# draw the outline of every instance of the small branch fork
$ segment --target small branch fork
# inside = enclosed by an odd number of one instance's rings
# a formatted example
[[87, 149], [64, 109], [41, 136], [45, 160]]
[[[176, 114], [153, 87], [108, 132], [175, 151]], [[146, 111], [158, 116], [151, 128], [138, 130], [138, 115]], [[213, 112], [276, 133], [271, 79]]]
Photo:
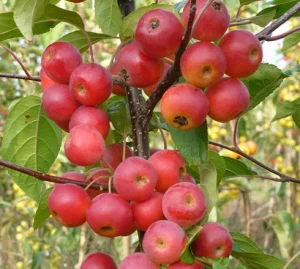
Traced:
[[[173, 64], [166, 76], [158, 86], [156, 90], [145, 103], [139, 89], [131, 88], [117, 76], [113, 76], [114, 84], [123, 87], [126, 91], [130, 108], [130, 112], [134, 142], [136, 146], [135, 151], [136, 155], [146, 158], [149, 156], [148, 125], [151, 119], [152, 114], [155, 107], [163, 95], [170, 86], [179, 79], [181, 75], [180, 68], [180, 59], [186, 48], [190, 40], [192, 34], [193, 24], [196, 12], [196, 0], [191, 0], [191, 4], [189, 18], [187, 28], [180, 46], [177, 53]], [[238, 119], [235, 124], [234, 137], [234, 147], [230, 147], [213, 141], [209, 141], [210, 144], [232, 151], [240, 155], [268, 171], [280, 177], [278, 178], [266, 177], [259, 177], [266, 179], [281, 182], [291, 182], [300, 183], [300, 179], [294, 178], [284, 174], [262, 163], [239, 149], [237, 143]], [[299, 26], [279, 36], [270, 37], [271, 33], [300, 10], [300, 1], [282, 16], [256, 35], [261, 40], [271, 41], [279, 39], [300, 30]], [[87, 187], [89, 182], [81, 182], [49, 175], [28, 169], [0, 159], [0, 165], [20, 172], [32, 176], [41, 180], [56, 183], [71, 183], [79, 185], [83, 187]], [[26, 75], [9, 74], [5, 73], [0, 73], [0, 77], [5, 78], [19, 79], [36, 81], [40, 81], [39, 76], [31, 76], [16, 55], [3, 45], [0, 46], [8, 52], [19, 62]], [[92, 184], [89, 188], [96, 189], [108, 190], [107, 184]], [[199, 12], [203, 13], [205, 9]], [[210, 4], [210, 0], [206, 2]]]

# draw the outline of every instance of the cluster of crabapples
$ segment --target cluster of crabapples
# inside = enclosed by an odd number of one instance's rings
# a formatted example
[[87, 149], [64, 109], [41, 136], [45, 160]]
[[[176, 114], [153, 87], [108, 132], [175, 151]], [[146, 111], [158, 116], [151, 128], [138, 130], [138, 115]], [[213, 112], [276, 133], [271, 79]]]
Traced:
[[[71, 44], [64, 42], [56, 42], [48, 46], [42, 56], [41, 80], [43, 91], [42, 102], [46, 115], [68, 133], [64, 146], [66, 156], [74, 165], [87, 166], [100, 163], [101, 167], [91, 169], [87, 175], [75, 172], [67, 172], [62, 177], [76, 180], [109, 185], [113, 183], [113, 192], [90, 189], [86, 191], [77, 185], [71, 184], [56, 184], [48, 199], [48, 205], [53, 218], [66, 227], [77, 227], [87, 222], [94, 232], [105, 237], [127, 236], [137, 230], [145, 232], [142, 245], [144, 252], [132, 254], [122, 261], [119, 269], [136, 268], [155, 269], [165, 264], [174, 269], [186, 268], [195, 269], [203, 268], [199, 262], [189, 265], [181, 263], [180, 258], [188, 240], [184, 230], [201, 222], [207, 216], [205, 196], [193, 178], [186, 173], [185, 161], [176, 150], [158, 150], [152, 153], [148, 160], [133, 155], [132, 150], [126, 145], [119, 144], [105, 145], [105, 140], [110, 130], [110, 121], [104, 110], [99, 107], [108, 99], [111, 94], [126, 95], [125, 89], [113, 84], [112, 75], [117, 75], [130, 86], [142, 89], [149, 97], [171, 67], [170, 60], [174, 58], [183, 38], [183, 28], [187, 26], [190, 8], [189, 0], [182, 13], [182, 22], [170, 11], [159, 9], [149, 11], [143, 15], [136, 26], [134, 40], [119, 47], [109, 70], [96, 63], [84, 63], [79, 51]], [[245, 30], [234, 30], [225, 34], [229, 26], [229, 15], [226, 7], [221, 0], [214, 0], [194, 25], [192, 33], [195, 42], [186, 49], [180, 60], [181, 73], [186, 82], [171, 86], [163, 95], [160, 106], [162, 115], [166, 122], [176, 128], [188, 130], [198, 127], [203, 123], [208, 115], [213, 119], [220, 122], [226, 122], [235, 118], [247, 109], [249, 102], [249, 94], [245, 85], [238, 79], [253, 74], [258, 68], [262, 60], [262, 50], [259, 40], [251, 33]], [[191, 246], [193, 254], [198, 257], [217, 258], [230, 256], [232, 248], [232, 240], [228, 231], [220, 224], [208, 222], [203, 225], [202, 229]], [[106, 254], [99, 252], [88, 256], [80, 268], [117, 268], [113, 260]], [[196, 18], [207, 1], [197, 0]], [[219, 40], [218, 45], [212, 43]]]

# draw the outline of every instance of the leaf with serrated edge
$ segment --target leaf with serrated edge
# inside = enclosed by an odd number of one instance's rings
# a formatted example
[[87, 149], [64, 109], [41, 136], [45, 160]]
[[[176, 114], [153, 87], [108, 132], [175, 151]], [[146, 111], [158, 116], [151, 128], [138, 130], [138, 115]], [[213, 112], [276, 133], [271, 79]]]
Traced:
[[123, 21], [120, 28], [120, 37], [122, 42], [128, 41], [129, 40], [133, 38], [135, 28], [139, 20], [146, 12], [151, 10], [154, 9], [164, 9], [173, 12], [176, 16], [180, 18], [174, 6], [170, 5], [162, 4], [152, 4], [152, 5], [145, 7], [140, 8], [137, 10], [129, 14]]
[[298, 108], [300, 108], [300, 98], [297, 98], [297, 99], [291, 102], [292, 101], [285, 101], [278, 104], [276, 114], [274, 118], [273, 117], [272, 121], [280, 120], [279, 119], [287, 117], [295, 113]]
[[250, 252], [254, 253], [255, 252], [259, 253], [263, 253], [263, 252], [257, 244], [248, 237], [245, 235], [240, 233], [230, 232], [230, 236], [231, 235], [234, 242], [234, 248], [233, 250], [237, 252]]
[[[22, 166], [45, 173], [47, 173], [55, 160], [59, 152], [62, 139], [62, 131], [54, 122], [47, 118], [41, 107], [41, 98], [34, 96], [30, 96], [22, 99], [16, 103], [10, 112], [6, 121], [4, 132], [2, 147], [2, 153], [3, 159]], [[16, 184], [29, 196], [36, 201], [39, 201], [44, 190], [44, 183], [37, 179], [13, 170], [9, 170], [9, 172]]]
[[223, 157], [226, 165], [226, 171], [224, 177], [237, 176], [256, 175], [257, 175], [257, 173], [249, 168], [248, 166], [241, 161], [231, 158], [227, 157]]
[[50, 189], [45, 190], [39, 202], [39, 204], [37, 210], [35, 214], [33, 226], [35, 230], [36, 229], [42, 225], [48, 218], [50, 216], [50, 212], [48, 206], [48, 198], [53, 188], [48, 188]]
[[200, 181], [200, 186], [205, 196], [207, 204], [206, 214], [208, 215], [211, 211], [217, 201], [218, 197], [217, 182], [217, 171], [214, 165], [209, 161], [209, 162], [201, 164], [199, 167]]
[[14, 19], [16, 24], [21, 32], [25, 38], [31, 41], [33, 37], [33, 29], [34, 23], [44, 12], [46, 7], [49, 2], [49, 0], [16, 0], [13, 10], [14, 12]]
[[252, 75], [246, 78], [240, 80], [245, 84], [249, 91], [250, 95], [250, 103], [247, 110], [248, 111], [252, 110], [255, 107], [278, 88], [282, 82], [287, 76], [279, 69], [275, 66], [270, 64], [263, 63], [256, 72]]
[[282, 50], [285, 51], [300, 43], [300, 34], [299, 32], [295, 32], [297, 33], [294, 33], [290, 35], [285, 38], [284, 38]]
[[114, 36], [118, 34], [119, 32], [122, 21], [121, 15], [117, 0], [96, 0], [95, 3], [95, 11], [96, 21], [98, 25], [101, 29], [103, 33], [109, 35]]

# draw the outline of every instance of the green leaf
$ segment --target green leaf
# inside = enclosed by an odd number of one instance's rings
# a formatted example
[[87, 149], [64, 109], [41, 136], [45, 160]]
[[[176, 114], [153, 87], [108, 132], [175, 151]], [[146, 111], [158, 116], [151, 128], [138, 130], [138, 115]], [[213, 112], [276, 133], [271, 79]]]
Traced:
[[[76, 32], [72, 32], [60, 38], [59, 41], [63, 41], [68, 42], [74, 45], [81, 53], [89, 49], [89, 46], [87, 41], [84, 35], [83, 35], [81, 31], [74, 31]], [[95, 33], [91, 32], [87, 32], [88, 35], [92, 44], [94, 44], [98, 42], [99, 41], [107, 39], [113, 39], [114, 37], [108, 35]]]
[[39, 202], [39, 203], [34, 219], [33, 228], [36, 229], [42, 225], [48, 218], [50, 216], [50, 212], [48, 206], [48, 198], [53, 188], [48, 188], [43, 194]]
[[263, 1], [261, 0], [240, 0], [240, 5], [242, 6], [243, 5], [247, 5], [257, 1]]
[[[294, 0], [284, 1], [279, 0], [275, 6], [269, 7], [261, 11], [256, 15], [258, 16], [272, 12], [274, 9], [276, 12], [274, 19], [276, 19], [283, 15], [286, 12], [290, 9], [297, 3], [298, 3], [298, 0]], [[295, 17], [300, 16], [300, 12], [298, 12], [292, 17]]]
[[292, 68], [285, 71], [284, 70], [284, 74], [288, 76], [292, 76], [294, 74], [292, 73], [299, 72], [300, 72], [300, 65], [299, 64], [297, 65]]
[[232, 251], [232, 256], [238, 259], [242, 264], [246, 266], [247, 269], [271, 269], [269, 268], [276, 269], [282, 269], [285, 264], [283, 261], [274, 256], [255, 252], [256, 253], [244, 252], [240, 253]]
[[287, 77], [282, 71], [275, 66], [270, 64], [263, 63], [256, 72], [252, 75], [246, 78], [241, 79], [248, 89], [250, 94], [250, 103], [247, 111], [251, 110], [264, 100], [267, 97], [272, 93], [279, 87], [283, 80], [283, 79]]
[[[65, 22], [73, 25], [79, 28], [83, 29], [84, 25], [81, 18], [77, 13], [59, 8], [59, 7], [49, 4], [48, 4], [43, 15], [34, 23], [33, 32], [34, 35], [48, 32], [49, 30], [61, 22]], [[18, 37], [22, 37], [22, 35], [14, 21], [13, 15], [12, 11], [8, 13], [0, 13], [0, 41], [6, 40], [12, 38]]]
[[183, 263], [192, 264], [194, 263], [195, 259], [195, 258], [190, 249], [190, 247], [192, 243], [196, 238], [200, 231], [201, 231], [202, 227], [201, 225], [197, 225], [192, 227], [185, 231], [188, 237], [188, 241], [184, 249], [181, 254], [180, 258]]
[[152, 116], [151, 121], [149, 126], [149, 130], [152, 131], [157, 131], [159, 126], [162, 129], [169, 131], [169, 127], [168, 125], [163, 118], [161, 113], [159, 112], [154, 112]]
[[[1, 41], [17, 37], [22, 37], [22, 35], [15, 23], [12, 12], [7, 12], [9, 13], [0, 13], [0, 41]], [[47, 22], [41, 21], [37, 21], [39, 22], [36, 22], [33, 29], [33, 33], [36, 34], [41, 34], [47, 32], [57, 24], [60, 22], [56, 21], [45, 21]]]
[[209, 159], [216, 168], [217, 172], [217, 184], [218, 186], [222, 178], [225, 173], [226, 169], [226, 165], [224, 160], [217, 152], [209, 150], [208, 153], [208, 157]]
[[[22, 99], [15, 104], [8, 116], [5, 126], [2, 147], [2, 153], [3, 159], [22, 166], [45, 173], [47, 173], [55, 160], [59, 152], [62, 139], [62, 131], [55, 123], [47, 118], [41, 107], [41, 98], [34, 96], [30, 96]], [[44, 190], [44, 183], [35, 178], [29, 176], [13, 170], [8, 170], [17, 185], [29, 196], [36, 201], [39, 201]]]
[[263, 253], [263, 252], [257, 244], [248, 237], [245, 235], [239, 233], [231, 232], [229, 233], [231, 234], [234, 244], [233, 251], [236, 252], [250, 252], [255, 253], [255, 252], [259, 253]]
[[200, 177], [200, 186], [204, 193], [206, 199], [207, 205], [207, 214], [208, 216], [217, 201], [218, 197], [217, 182], [217, 171], [215, 167], [211, 162], [207, 162], [200, 165], [199, 169]]
[[21, 32], [25, 38], [31, 41], [33, 37], [33, 29], [34, 23], [44, 12], [49, 0], [16, 0], [13, 10], [14, 14], [14, 19], [16, 24]]
[[292, 116], [295, 123], [298, 128], [300, 129], [300, 108], [298, 108]]
[[197, 166], [203, 162], [207, 161], [208, 143], [207, 125], [206, 122], [199, 127], [195, 129], [186, 131], [182, 130], [176, 129], [169, 125], [169, 129], [173, 140], [179, 151], [189, 166]]
[[285, 37], [283, 42], [283, 46], [282, 50], [285, 51], [296, 45], [300, 42], [300, 34], [299, 32], [295, 32], [295, 33], [288, 35], [290, 36]]
[[96, 22], [101, 29], [103, 33], [108, 35], [115, 36], [119, 33], [121, 22], [122, 24], [122, 19], [120, 11], [117, 0], [96, 0], [95, 3], [95, 10]]
[[300, 98], [297, 98], [297, 99], [291, 102], [292, 101], [285, 101], [278, 104], [276, 114], [272, 121], [275, 121], [280, 119], [283, 118], [287, 117], [295, 113], [300, 107]]
[[163, 9], [168, 10], [172, 12], [176, 15], [179, 16], [174, 6], [165, 4], [152, 4], [152, 5], [145, 7], [139, 8], [138, 10], [134, 11], [124, 18], [120, 28], [120, 38], [122, 42], [124, 42], [133, 39], [134, 35], [135, 28], [140, 18], [148, 11], [154, 9]]
[[238, 160], [231, 158], [227, 157], [223, 157], [225, 162], [226, 167], [226, 171], [224, 177], [239, 176], [253, 175], [257, 175], [257, 173], [248, 167], [242, 162]]
[[107, 113], [111, 122], [114, 126], [115, 130], [122, 134], [126, 134], [129, 133], [131, 126], [130, 121], [130, 117], [128, 104], [126, 98], [127, 97], [125, 97], [116, 96], [109, 99], [109, 103], [107, 107]]
[[294, 246], [294, 237], [296, 229], [295, 224], [295, 222], [292, 217], [291, 214], [286, 211], [279, 211], [274, 214], [272, 219], [273, 221], [273, 228], [275, 232], [279, 242], [280, 250], [281, 254], [284, 258], [288, 259], [292, 253], [292, 250]]
[[231, 232], [231, 235], [234, 242], [234, 246], [231, 255], [240, 261], [244, 265], [249, 269], [282, 269], [285, 263], [279, 259], [273, 256], [265, 254], [263, 252], [258, 246], [258, 245], [245, 235]]
[[257, 15], [254, 17], [249, 18], [249, 20], [253, 23], [262, 27], [264, 27], [270, 22], [273, 20], [276, 14], [276, 10], [273, 10], [268, 13], [259, 15]]

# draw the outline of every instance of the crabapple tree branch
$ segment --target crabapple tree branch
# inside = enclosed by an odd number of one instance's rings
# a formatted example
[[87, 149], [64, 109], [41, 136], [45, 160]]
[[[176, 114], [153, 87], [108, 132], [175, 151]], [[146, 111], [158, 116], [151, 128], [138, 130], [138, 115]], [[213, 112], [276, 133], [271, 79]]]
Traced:
[[257, 38], [260, 40], [264, 40], [268, 39], [273, 32], [283, 24], [290, 18], [299, 11], [300, 11], [300, 2], [299, 2], [296, 4], [290, 9], [280, 17], [272, 23], [267, 27], [260, 32], [256, 34]]
[[274, 41], [284, 38], [289, 35], [298, 31], [300, 31], [300, 26], [298, 27], [296, 27], [282, 34], [276, 36], [268, 37], [264, 40], [267, 41]]
[[[82, 187], [86, 187], [90, 184], [89, 182], [73, 180], [65, 178], [53, 176], [45, 173], [43, 173], [20, 166], [4, 160], [0, 158], [0, 166], [2, 166], [28, 175], [38, 179], [42, 181], [46, 181], [49, 182], [62, 184], [66, 183], [70, 183], [78, 185]], [[93, 184], [88, 188], [93, 189], [107, 191], [108, 189], [108, 185], [106, 184]]]

